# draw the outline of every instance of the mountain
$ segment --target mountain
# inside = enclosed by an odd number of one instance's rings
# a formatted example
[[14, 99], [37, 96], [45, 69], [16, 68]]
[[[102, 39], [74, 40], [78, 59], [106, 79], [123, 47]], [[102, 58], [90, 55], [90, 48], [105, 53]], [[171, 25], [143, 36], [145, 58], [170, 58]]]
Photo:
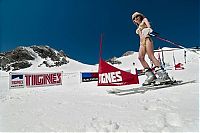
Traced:
[[34, 45], [34, 46], [25, 47], [21, 46], [13, 50], [8, 52], [0, 53], [0, 70], [7, 71], [14, 71], [23, 69], [27, 68], [34, 69], [42, 69], [55, 67], [59, 67], [67, 65], [69, 65], [69, 66], [74, 63], [79, 66], [80, 64], [80, 67], [86, 65], [79, 62], [69, 58], [62, 50], [60, 51], [58, 51], [48, 46], [38, 46]]
[[[174, 65], [180, 63], [185, 64], [185, 65], [190, 63], [196, 60], [198, 60], [198, 55], [195, 53], [200, 51], [197, 49], [190, 49], [190, 51], [188, 51], [184, 49], [175, 48], [163, 47], [162, 50], [155, 50], [154, 54], [157, 59], [160, 58], [162, 63], [164, 63], [164, 67], [167, 69], [174, 69]], [[126, 55], [127, 52], [121, 56], [121, 57], [116, 58], [114, 59], [122, 63], [118, 64], [112, 64], [115, 66], [121, 69], [126, 69], [126, 70], [134, 68], [140, 69], [144, 69], [143, 68], [139, 60], [138, 59], [138, 52], [128, 52], [130, 54]], [[145, 59], [150, 66], [153, 65], [146, 54]], [[163, 54], [162, 52], [163, 50]], [[195, 52], [192, 52], [193, 51]]]
[[33, 62], [39, 61], [39, 60], [43, 62], [39, 62], [38, 67], [45, 65], [46, 67], [50, 67], [59, 66], [69, 63], [68, 58], [63, 51], [58, 51], [48, 46], [36, 46], [24, 47], [20, 46], [13, 50], [8, 52], [2, 53], [0, 53], [0, 68], [5, 71], [16, 70], [27, 68], [33, 65]]
[[[105, 61], [108, 62], [113, 65], [116, 64], [122, 64], [122, 62], [117, 59], [119, 58], [115, 57], [113, 57]], [[122, 57], [132, 55], [134, 54], [134, 51], [129, 51], [125, 52], [122, 56]]]

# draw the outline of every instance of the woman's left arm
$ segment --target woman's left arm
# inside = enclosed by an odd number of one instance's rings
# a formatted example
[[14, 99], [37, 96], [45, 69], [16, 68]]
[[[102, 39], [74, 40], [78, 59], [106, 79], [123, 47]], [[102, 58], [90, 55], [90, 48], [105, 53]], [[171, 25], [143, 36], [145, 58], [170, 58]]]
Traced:
[[151, 29], [151, 26], [147, 18], [145, 18], [144, 17], [143, 22], [146, 24], [147, 28], [144, 28], [142, 31], [142, 35], [145, 36], [146, 36], [150, 33], [154, 31]]
[[151, 28], [151, 26], [147, 18], [144, 18], [143, 20], [148, 28]]

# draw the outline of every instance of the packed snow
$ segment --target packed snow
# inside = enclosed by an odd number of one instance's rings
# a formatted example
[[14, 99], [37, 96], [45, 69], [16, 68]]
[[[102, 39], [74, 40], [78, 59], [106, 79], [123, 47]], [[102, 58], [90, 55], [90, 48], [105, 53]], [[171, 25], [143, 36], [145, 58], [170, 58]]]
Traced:
[[[20, 70], [15, 72], [29, 72], [33, 73], [42, 72], [58, 72], [63, 71], [63, 84], [56, 86], [9, 89], [9, 72], [0, 71], [0, 132], [12, 132], [10, 131], [20, 132], [26, 131], [27, 132], [43, 131], [48, 132], [63, 131], [68, 132], [72, 131], [81, 132], [88, 132], [92, 131], [97, 132], [101, 131], [104, 132], [156, 132], [199, 132], [199, 57], [197, 54], [187, 51], [186, 64], [184, 62], [184, 50], [179, 49], [174, 51], [174, 55], [177, 63], [183, 63], [185, 70], [174, 70], [173, 51], [164, 51], [165, 62], [167, 65], [166, 69], [170, 76], [177, 80], [181, 80], [186, 81], [195, 80], [195, 83], [191, 83], [179, 86], [154, 90], [149, 90], [144, 93], [137, 93], [124, 96], [119, 96], [108, 94], [106, 91], [113, 88], [128, 89], [139, 85], [132, 85], [116, 87], [107, 86], [105, 87], [98, 87], [96, 81], [90, 82], [81, 82], [80, 76], [80, 72], [98, 72], [98, 65], [89, 65], [78, 62], [71, 59], [69, 63], [60, 67], [48, 68], [44, 66], [38, 67], [38, 64], [43, 61], [39, 59], [35, 61], [34, 65], [29, 68]], [[140, 69], [142, 68], [137, 58], [137, 52], [134, 52], [132, 55], [117, 58], [123, 63], [115, 66], [121, 69], [132, 69], [134, 61], [136, 68]], [[145, 76], [139, 76], [140, 85], [145, 80]], [[171, 48], [163, 48], [167, 50]]]

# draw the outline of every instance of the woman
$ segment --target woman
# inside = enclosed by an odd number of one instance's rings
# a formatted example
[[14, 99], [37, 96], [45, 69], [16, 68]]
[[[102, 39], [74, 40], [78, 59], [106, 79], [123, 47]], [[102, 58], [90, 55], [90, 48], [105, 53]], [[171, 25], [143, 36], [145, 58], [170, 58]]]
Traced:
[[[153, 42], [151, 38], [150, 37], [149, 33], [153, 32], [153, 30], [152, 30], [149, 22], [147, 18], [142, 14], [138, 12], [136, 12], [132, 15], [132, 19], [133, 21], [137, 26], [136, 34], [138, 34], [140, 38], [140, 41], [139, 54], [138, 58], [140, 61], [145, 70], [145, 74], [147, 77], [147, 78], [143, 84], [144, 85], [148, 85], [152, 83], [153, 82], [155, 82], [155, 84], [159, 84], [167, 82], [171, 80], [166, 72], [161, 66], [159, 61], [155, 58], [153, 50]], [[148, 64], [145, 60], [145, 55], [147, 54], [149, 58], [153, 63], [155, 66], [155, 72], [158, 76], [158, 78], [157, 79], [155, 75], [152, 71]]]

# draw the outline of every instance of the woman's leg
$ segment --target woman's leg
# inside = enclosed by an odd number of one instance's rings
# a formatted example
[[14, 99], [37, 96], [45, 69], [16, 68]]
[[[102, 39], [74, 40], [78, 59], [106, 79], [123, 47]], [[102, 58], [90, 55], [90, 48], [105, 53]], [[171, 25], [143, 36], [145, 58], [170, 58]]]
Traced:
[[139, 55], [138, 58], [140, 61], [140, 62], [144, 68], [150, 68], [148, 64], [145, 60], [146, 49], [145, 48], [143, 45], [140, 45], [139, 51]]
[[145, 75], [148, 77], [146, 79], [142, 85], [145, 86], [146, 85], [150, 85], [152, 81], [154, 81], [156, 78], [154, 74], [150, 68], [148, 64], [145, 60], [146, 49], [145, 46], [141, 45], [140, 46], [139, 53], [139, 57], [138, 58], [140, 61], [142, 65], [145, 69]]
[[171, 80], [167, 73], [160, 65], [159, 61], [155, 58], [153, 50], [153, 42], [149, 39], [151, 38], [146, 38], [146, 49], [147, 55], [148, 55], [150, 59], [156, 67], [155, 70], [156, 74], [158, 75], [158, 79], [156, 80], [155, 84], [160, 84], [168, 82], [172, 81]]
[[146, 52], [149, 58], [153, 63], [155, 66], [160, 67], [160, 62], [156, 59], [154, 55], [154, 51], [152, 50], [154, 50], [153, 46], [153, 42], [149, 39], [151, 38], [146, 38]]

